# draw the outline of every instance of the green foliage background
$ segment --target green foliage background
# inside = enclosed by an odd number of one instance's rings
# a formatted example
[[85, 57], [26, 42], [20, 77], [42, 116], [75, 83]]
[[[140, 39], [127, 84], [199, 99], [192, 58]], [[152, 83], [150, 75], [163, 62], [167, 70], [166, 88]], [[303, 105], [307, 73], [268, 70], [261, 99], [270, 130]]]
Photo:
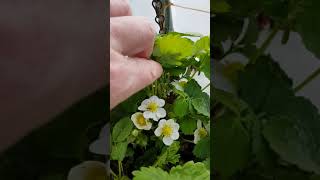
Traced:
[[[307, 84], [302, 83], [297, 87], [293, 87], [292, 81], [275, 61], [265, 51], [274, 37], [278, 32], [283, 31], [282, 42], [284, 46], [290, 37], [290, 32], [297, 32], [302, 38], [304, 46], [320, 59], [320, 43], [319, 39], [320, 25], [318, 8], [320, 1], [312, 0], [211, 0], [213, 32], [211, 41], [214, 64], [225, 61], [230, 54], [239, 53], [248, 59], [247, 64], [235, 63], [224, 67], [224, 74], [232, 83], [235, 93], [227, 92], [217, 88], [212, 88], [211, 112], [213, 113], [212, 138], [212, 173], [214, 179], [221, 179], [240, 180], [245, 179], [278, 180], [309, 180], [320, 179], [320, 119], [319, 110], [306, 98], [297, 96], [296, 93]], [[257, 48], [256, 43], [260, 32], [265, 29], [269, 25], [269, 35], [261, 46]], [[238, 39], [243, 29], [243, 23], [245, 19], [250, 21], [248, 27], [242, 39]], [[309, 82], [320, 73], [316, 71], [304, 82]], [[227, 40], [231, 40], [230, 48], [223, 48], [222, 44]]]

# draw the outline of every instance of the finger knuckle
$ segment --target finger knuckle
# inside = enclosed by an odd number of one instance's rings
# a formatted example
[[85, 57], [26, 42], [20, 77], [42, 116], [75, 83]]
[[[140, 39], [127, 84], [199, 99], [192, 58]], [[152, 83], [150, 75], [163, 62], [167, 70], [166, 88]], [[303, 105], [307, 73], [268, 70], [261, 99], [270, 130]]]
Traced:
[[121, 6], [122, 8], [121, 9], [122, 13], [120, 14], [131, 15], [132, 13], [132, 11], [129, 3], [128, 0], [121, 0]]

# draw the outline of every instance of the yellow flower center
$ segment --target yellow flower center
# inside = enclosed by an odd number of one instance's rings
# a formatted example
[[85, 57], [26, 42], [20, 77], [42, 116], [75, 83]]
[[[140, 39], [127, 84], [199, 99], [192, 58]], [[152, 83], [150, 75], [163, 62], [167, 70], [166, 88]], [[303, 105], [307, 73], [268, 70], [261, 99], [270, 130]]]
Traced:
[[158, 107], [157, 103], [153, 102], [150, 102], [147, 107], [148, 110], [152, 112], [156, 112], [158, 108]]
[[147, 124], [146, 120], [142, 114], [141, 114], [137, 116], [137, 123], [141, 126], [145, 126]]
[[168, 125], [164, 125], [164, 127], [162, 129], [162, 134], [165, 136], [171, 136], [171, 135], [173, 132], [173, 128], [172, 127]]
[[203, 138], [207, 136], [207, 130], [206, 132], [205, 128], [200, 128], [199, 130], [199, 134], [200, 138]]

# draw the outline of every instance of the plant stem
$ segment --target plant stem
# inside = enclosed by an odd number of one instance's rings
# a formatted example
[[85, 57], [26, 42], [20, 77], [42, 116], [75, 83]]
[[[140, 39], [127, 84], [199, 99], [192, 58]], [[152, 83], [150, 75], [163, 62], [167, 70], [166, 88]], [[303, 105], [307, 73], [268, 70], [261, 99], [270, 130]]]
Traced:
[[263, 43], [261, 47], [257, 50], [256, 54], [249, 60], [249, 63], [254, 64], [258, 58], [262, 55], [270, 44], [273, 39], [278, 32], [279, 30], [279, 26], [276, 26], [272, 31], [267, 38]]
[[121, 161], [118, 160], [118, 177], [121, 178], [122, 176], [121, 165]]
[[301, 90], [302, 89], [308, 84], [316, 78], [320, 73], [320, 68], [317, 69], [311, 74], [300, 84], [296, 87], [295, 86], [294, 91], [295, 93]]
[[200, 90], [203, 91], [208, 87], [210, 86], [210, 83], [208, 83], [205, 87]]
[[194, 144], [194, 142], [190, 140], [182, 138], [183, 141]]

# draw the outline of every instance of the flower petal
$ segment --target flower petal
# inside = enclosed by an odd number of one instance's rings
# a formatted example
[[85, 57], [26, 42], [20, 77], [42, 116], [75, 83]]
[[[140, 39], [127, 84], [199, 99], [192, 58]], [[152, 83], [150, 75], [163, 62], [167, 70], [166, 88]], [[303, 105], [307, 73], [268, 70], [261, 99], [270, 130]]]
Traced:
[[147, 107], [150, 102], [150, 100], [148, 99], [144, 99], [146, 100], [142, 101], [141, 105], [138, 107], [138, 110], [145, 111], [147, 110]]
[[179, 134], [178, 131], [174, 131], [171, 137], [173, 140], [177, 140], [179, 138]]
[[155, 132], [154, 130], [155, 135], [159, 137], [160, 136], [162, 132], [162, 128], [158, 127], [159, 128], [156, 128]]
[[144, 118], [148, 119], [152, 119], [156, 118], [155, 115], [156, 117], [155, 113], [153, 113], [149, 111], [145, 111], [143, 114]]
[[197, 143], [200, 139], [199, 133], [199, 129], [196, 129], [194, 132], [194, 143], [197, 144]]
[[202, 122], [199, 120], [197, 120], [197, 127], [198, 129], [202, 128]]
[[173, 139], [170, 137], [164, 137], [163, 139], [163, 143], [168, 146], [169, 146], [173, 143]]
[[167, 121], [164, 119], [160, 120], [160, 121], [158, 125], [158, 127], [163, 127], [164, 125], [164, 123], [165, 125]]
[[160, 120], [160, 118], [164, 118], [166, 116], [166, 112], [164, 108], [158, 108], [157, 112], [156, 113], [157, 116]]
[[150, 130], [152, 126], [152, 123], [151, 122], [147, 122], [147, 124], [144, 128], [144, 130]]
[[159, 107], [163, 107], [165, 105], [165, 101], [162, 99], [158, 99], [156, 102]]
[[172, 119], [168, 119], [170, 120], [167, 120], [167, 123], [171, 125], [174, 125], [175, 123], [176, 122]]
[[156, 96], [152, 96], [148, 99], [153, 102], [157, 102], [159, 98]]

